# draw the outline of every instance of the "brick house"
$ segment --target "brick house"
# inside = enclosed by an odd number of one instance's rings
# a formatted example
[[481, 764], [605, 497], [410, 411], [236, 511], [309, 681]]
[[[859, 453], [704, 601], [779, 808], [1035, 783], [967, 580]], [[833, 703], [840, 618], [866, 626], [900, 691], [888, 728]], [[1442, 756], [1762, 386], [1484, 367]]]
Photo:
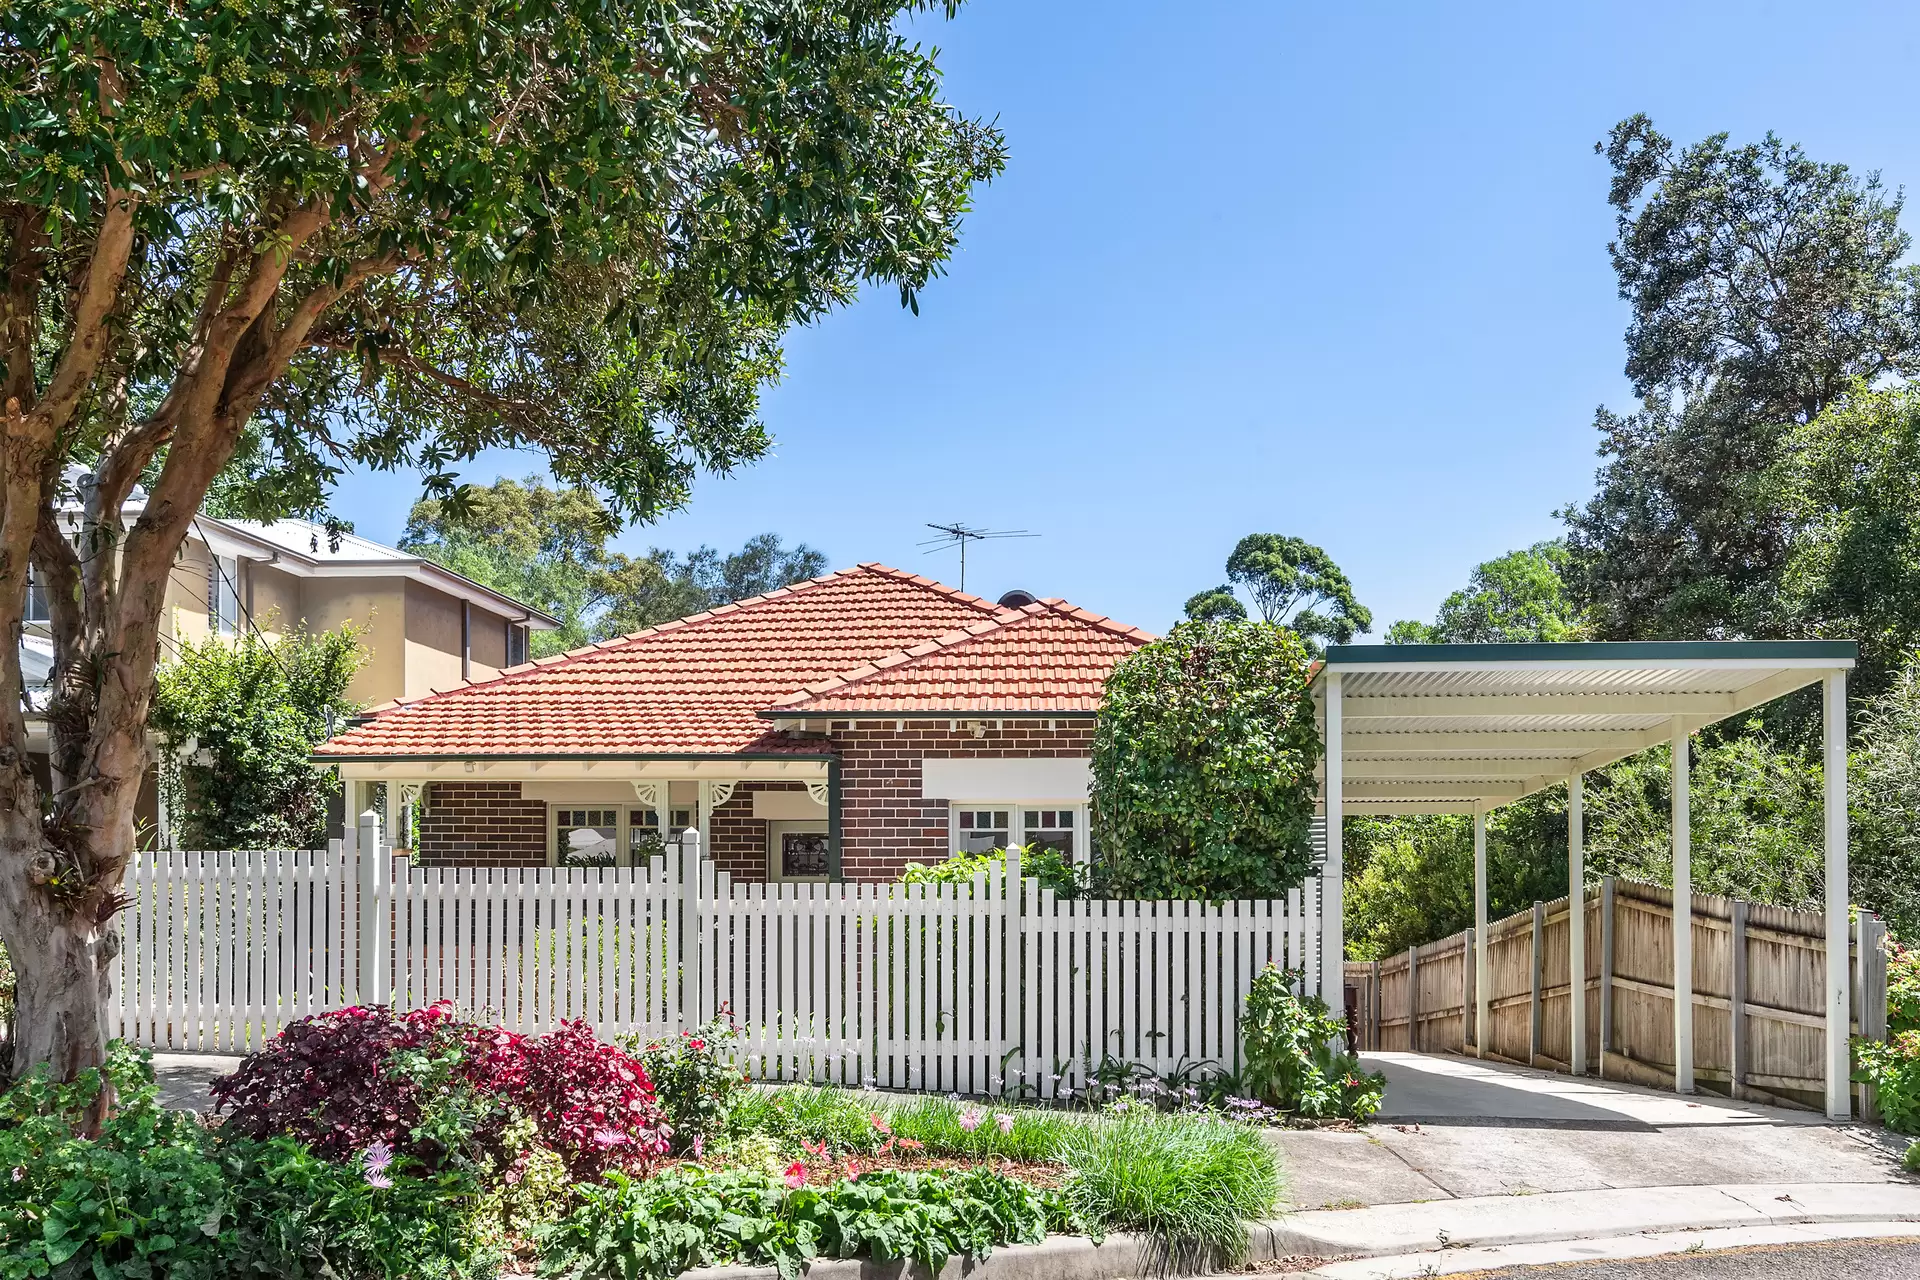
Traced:
[[480, 865], [627, 864], [657, 848], [663, 832], [697, 828], [714, 862], [740, 880], [892, 880], [909, 861], [939, 861], [956, 849], [1039, 843], [1085, 858], [1092, 721], [1113, 664], [1154, 637], [1058, 600], [1011, 594], [997, 604], [879, 564], [863, 565], [429, 695], [378, 707], [317, 750], [316, 762], [339, 766], [356, 811], [375, 808], [423, 863]]

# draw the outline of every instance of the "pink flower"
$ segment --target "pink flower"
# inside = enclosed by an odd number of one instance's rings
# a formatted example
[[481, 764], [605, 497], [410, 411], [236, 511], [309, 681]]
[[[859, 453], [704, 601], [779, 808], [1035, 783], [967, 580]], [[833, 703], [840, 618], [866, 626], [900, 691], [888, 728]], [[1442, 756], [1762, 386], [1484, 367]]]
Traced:
[[996, 1113], [995, 1118], [998, 1128], [1004, 1136], [1012, 1133], [1015, 1122], [1014, 1117], [1010, 1114], [1004, 1113]]
[[806, 1165], [802, 1162], [796, 1161], [785, 1170], [785, 1183], [789, 1189], [800, 1189], [806, 1185]]
[[963, 1130], [970, 1133], [978, 1129], [985, 1119], [985, 1114], [979, 1107], [967, 1107], [960, 1112], [958, 1122]]
[[891, 1135], [891, 1130], [889, 1124], [879, 1114], [875, 1113], [869, 1117], [874, 1128], [880, 1133], [884, 1135]]
[[383, 1171], [368, 1168], [363, 1175], [366, 1183], [369, 1187], [376, 1189], [390, 1189], [393, 1185], [390, 1177]]
[[817, 1143], [802, 1141], [801, 1145], [804, 1151], [817, 1158], [825, 1158], [828, 1152], [828, 1145], [823, 1141]]
[[693, 1159], [697, 1160], [703, 1158], [704, 1150], [704, 1135], [697, 1135], [693, 1141], [692, 1150]]
[[700, 1050], [704, 1049], [705, 1045], [703, 1040], [698, 1038], [692, 1038], [689, 1043], [689, 1047], [693, 1050]]
[[620, 1130], [609, 1126], [602, 1126], [595, 1129], [592, 1134], [592, 1142], [603, 1150], [623, 1145], [628, 1141], [627, 1135]]

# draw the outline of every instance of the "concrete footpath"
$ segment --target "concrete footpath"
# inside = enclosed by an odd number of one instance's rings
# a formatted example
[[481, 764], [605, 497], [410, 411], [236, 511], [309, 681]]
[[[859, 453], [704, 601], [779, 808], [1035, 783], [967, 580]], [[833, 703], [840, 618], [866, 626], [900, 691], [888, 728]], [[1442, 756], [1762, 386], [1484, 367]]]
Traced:
[[1898, 1167], [1907, 1142], [1872, 1126], [1831, 1123], [1814, 1113], [1735, 1102], [1706, 1095], [1687, 1098], [1629, 1085], [1573, 1078], [1444, 1055], [1366, 1054], [1367, 1064], [1388, 1077], [1384, 1109], [1375, 1123], [1356, 1131], [1270, 1131], [1286, 1172], [1289, 1205], [1304, 1210], [1642, 1187], [1707, 1186], [1773, 1183], [1914, 1184]]

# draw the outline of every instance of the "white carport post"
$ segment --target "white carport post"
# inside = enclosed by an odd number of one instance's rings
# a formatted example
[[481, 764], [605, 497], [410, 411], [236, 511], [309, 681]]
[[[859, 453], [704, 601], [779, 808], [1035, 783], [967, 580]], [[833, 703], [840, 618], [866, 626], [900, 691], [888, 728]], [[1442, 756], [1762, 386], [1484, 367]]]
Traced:
[[1321, 997], [1335, 1010], [1344, 1013], [1343, 855], [1342, 838], [1343, 806], [1343, 733], [1341, 672], [1329, 668], [1325, 674], [1324, 732], [1325, 740], [1324, 790], [1325, 856], [1322, 874]]
[[1569, 1063], [1572, 1075], [1587, 1075], [1585, 985], [1586, 967], [1584, 889], [1583, 775], [1576, 772], [1568, 781], [1569, 849], [1569, 952], [1570, 1038]]
[[1475, 913], [1475, 1055], [1484, 1058], [1488, 1052], [1487, 1043], [1490, 1013], [1490, 974], [1488, 926], [1487, 841], [1487, 818], [1482, 804], [1476, 803], [1473, 815], [1473, 846]]
[[1690, 871], [1690, 741], [1683, 721], [1675, 718], [1671, 743], [1671, 825], [1673, 906], [1673, 946], [1674, 1080], [1676, 1092], [1689, 1095], [1695, 1092], [1693, 1021], [1691, 880]]
[[1850, 997], [1847, 738], [1846, 723], [1846, 675], [1844, 669], [1827, 672], [1823, 682], [1826, 958], [1826, 1108], [1829, 1119], [1851, 1118], [1850, 1053]]

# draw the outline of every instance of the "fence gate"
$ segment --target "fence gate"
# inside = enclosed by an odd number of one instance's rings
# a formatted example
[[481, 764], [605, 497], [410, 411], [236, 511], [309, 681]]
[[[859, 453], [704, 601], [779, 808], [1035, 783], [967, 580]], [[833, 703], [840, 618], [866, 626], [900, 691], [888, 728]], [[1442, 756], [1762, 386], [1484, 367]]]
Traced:
[[1279, 901], [1065, 901], [1019, 871], [1017, 857], [962, 884], [736, 883], [700, 855], [696, 836], [640, 868], [419, 868], [380, 845], [370, 823], [323, 851], [143, 852], [129, 867], [115, 979], [121, 1036], [161, 1050], [248, 1053], [299, 1016], [364, 1002], [415, 1008], [440, 1000], [530, 1034], [581, 1018], [606, 1035], [666, 1036], [729, 1009], [740, 1026], [742, 1063], [756, 1078], [1047, 1097], [1082, 1087], [1105, 1060], [1146, 1065], [1162, 1075], [1184, 1068], [1238, 1067], [1239, 1016], [1254, 978], [1268, 963], [1304, 971], [1304, 991], [1318, 994], [1321, 884], [1317, 876]]

